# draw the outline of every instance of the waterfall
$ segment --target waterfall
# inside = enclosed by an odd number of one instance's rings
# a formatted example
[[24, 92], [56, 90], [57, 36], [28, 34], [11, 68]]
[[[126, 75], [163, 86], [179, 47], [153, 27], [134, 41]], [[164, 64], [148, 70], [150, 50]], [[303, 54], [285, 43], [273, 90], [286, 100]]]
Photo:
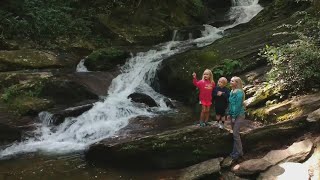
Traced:
[[79, 63], [76, 68], [76, 72], [89, 72], [87, 68], [86, 68], [84, 64], [85, 60], [86, 59], [82, 59]]
[[[121, 74], [114, 79], [108, 91], [108, 95], [103, 102], [98, 102], [94, 104], [93, 108], [78, 117], [68, 118], [61, 125], [54, 127], [47, 124], [50, 119], [50, 114], [44, 113], [40, 114], [43, 119], [42, 123], [38, 125], [33, 137], [24, 140], [0, 151], [0, 157], [5, 158], [17, 154], [34, 152], [61, 153], [65, 153], [84, 150], [92, 144], [106, 138], [116, 136], [118, 131], [127, 125], [130, 118], [132, 118], [143, 115], [148, 116], [155, 116], [158, 112], [167, 112], [170, 108], [165, 105], [164, 100], [164, 96], [154, 91], [150, 85], [152, 80], [155, 76], [156, 70], [161, 61], [175, 54], [183, 52], [191, 48], [195, 43], [199, 46], [204, 46], [209, 44], [222, 37], [223, 31], [233, 27], [241, 23], [247, 22], [257, 14], [262, 9], [255, 0], [239, 0], [234, 2], [234, 7], [230, 8], [230, 17], [236, 17], [236, 22], [232, 25], [219, 28], [205, 25], [205, 29], [202, 33], [203, 37], [194, 40], [180, 41], [172, 41], [167, 43], [161, 44], [161, 48], [140, 53], [130, 59], [121, 69]], [[126, 97], [134, 92], [142, 92], [154, 98], [160, 107], [146, 109], [136, 105]]]

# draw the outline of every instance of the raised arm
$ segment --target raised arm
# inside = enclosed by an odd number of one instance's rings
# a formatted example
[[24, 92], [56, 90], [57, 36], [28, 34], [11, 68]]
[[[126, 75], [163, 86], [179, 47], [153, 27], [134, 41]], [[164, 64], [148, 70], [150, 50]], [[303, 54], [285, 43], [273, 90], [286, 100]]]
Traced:
[[193, 83], [196, 87], [200, 88], [200, 83], [201, 85], [200, 81], [198, 81], [196, 77], [196, 73], [191, 74], [193, 75]]

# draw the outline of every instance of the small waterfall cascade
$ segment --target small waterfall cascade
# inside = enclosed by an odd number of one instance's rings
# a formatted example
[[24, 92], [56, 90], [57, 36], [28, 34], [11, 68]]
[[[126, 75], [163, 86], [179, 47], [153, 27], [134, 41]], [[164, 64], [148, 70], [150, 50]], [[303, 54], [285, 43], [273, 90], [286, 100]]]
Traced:
[[[108, 96], [101, 102], [96, 102], [90, 110], [77, 117], [66, 118], [64, 122], [57, 126], [50, 126], [51, 114], [45, 113], [40, 113], [39, 116], [43, 121], [39, 124], [34, 132], [34, 137], [30, 137], [21, 142], [12, 145], [0, 151], [0, 158], [6, 158], [18, 154], [35, 152], [39, 151], [49, 153], [66, 153], [84, 150], [94, 143], [106, 138], [116, 136], [118, 131], [128, 124], [129, 119], [142, 115], [147, 116], [154, 116], [158, 113], [167, 111], [170, 109], [164, 102], [164, 96], [154, 91], [150, 86], [151, 82], [155, 76], [157, 68], [161, 61], [171, 56], [185, 51], [196, 45], [200, 47], [207, 45], [222, 37], [223, 31], [239, 24], [247, 22], [262, 10], [262, 7], [258, 4], [258, 0], [234, 0], [233, 6], [230, 11], [230, 17], [237, 19], [234, 24], [218, 28], [206, 25], [201, 38], [183, 41], [175, 41], [175, 36], [177, 32], [174, 32], [172, 41], [159, 45], [157, 49], [139, 53], [129, 59], [125, 65], [121, 69], [121, 73], [113, 80], [108, 92]], [[127, 98], [132, 92], [141, 92], [153, 97], [159, 106], [154, 108], [149, 109], [138, 106]], [[84, 60], [81, 60], [77, 68], [77, 72], [85, 72], [88, 70], [83, 66]]]

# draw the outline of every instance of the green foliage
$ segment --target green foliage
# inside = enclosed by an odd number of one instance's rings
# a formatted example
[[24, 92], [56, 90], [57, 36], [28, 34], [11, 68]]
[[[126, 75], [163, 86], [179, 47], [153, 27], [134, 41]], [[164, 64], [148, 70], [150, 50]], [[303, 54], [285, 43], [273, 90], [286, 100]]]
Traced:
[[36, 81], [38, 82], [27, 84], [17, 84], [9, 87], [5, 89], [3, 94], [2, 94], [1, 98], [4, 102], [9, 103], [19, 96], [38, 97], [40, 94], [44, 86], [44, 82], [42, 81]]
[[16, 12], [9, 12], [4, 10], [0, 10], [0, 15], [1, 19], [0, 24], [0, 29], [1, 35], [8, 38], [12, 38], [19, 35], [19, 38], [32, 38], [33, 40], [44, 41], [50, 39], [54, 39], [58, 37], [66, 37], [71, 38], [77, 36], [83, 37], [91, 33], [90, 27], [91, 25], [85, 16], [81, 14], [77, 14], [76, 9], [71, 6], [71, 0], [63, 1], [59, 0], [55, 0], [46, 2], [39, 0], [29, 0], [23, 2], [22, 6], [20, 11]]
[[224, 61], [223, 59], [223, 64], [218, 66], [213, 69], [213, 74], [215, 79], [217, 79], [221, 77], [222, 76], [226, 76], [226, 77], [231, 75], [232, 74], [233, 74], [236, 69], [241, 67], [242, 65], [240, 61], [229, 59], [225, 59]]
[[286, 90], [296, 93], [300, 91], [307, 90], [313, 87], [319, 86], [320, 80], [320, 51], [318, 47], [311, 41], [299, 40], [292, 44], [288, 44], [280, 47], [267, 46], [263, 51], [263, 56], [266, 57], [272, 66], [271, 70], [268, 74], [269, 79], [282, 82], [285, 86]]
[[319, 88], [320, 78], [320, 51], [319, 46], [320, 38], [320, 34], [318, 33], [320, 28], [320, 24], [317, 18], [312, 15], [305, 12], [298, 12], [293, 15], [299, 19], [294, 25], [284, 25], [280, 28], [284, 27], [287, 31], [282, 33], [294, 34], [297, 35], [299, 39], [289, 44], [286, 44], [278, 47], [270, 46], [266, 46], [262, 51], [261, 56], [266, 57], [270, 64], [271, 64], [272, 68], [268, 75], [269, 80], [273, 80], [282, 84], [284, 84], [285, 90], [288, 90], [290, 92], [296, 93], [307, 90], [311, 88]]

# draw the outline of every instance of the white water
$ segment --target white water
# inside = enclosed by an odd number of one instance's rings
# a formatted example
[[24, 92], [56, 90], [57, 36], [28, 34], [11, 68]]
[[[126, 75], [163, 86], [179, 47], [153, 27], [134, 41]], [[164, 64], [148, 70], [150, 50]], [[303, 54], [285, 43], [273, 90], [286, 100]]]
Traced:
[[[247, 22], [259, 12], [262, 8], [258, 5], [256, 1], [238, 0], [235, 7], [231, 9], [230, 14], [238, 18], [235, 23], [229, 26], [218, 28], [206, 25], [203, 33], [203, 37], [194, 40], [180, 41], [172, 41], [162, 45], [160, 49], [150, 51], [138, 54], [130, 59], [122, 68], [122, 73], [113, 80], [108, 92], [108, 96], [101, 102], [95, 103], [93, 108], [76, 118], [67, 118], [64, 123], [56, 127], [48, 126], [48, 117], [50, 119], [50, 114], [39, 114], [44, 123], [39, 124], [34, 137], [27, 139], [20, 143], [14, 144], [0, 152], [0, 157], [3, 158], [17, 154], [35, 152], [39, 151], [53, 153], [64, 153], [82, 150], [86, 149], [90, 145], [105, 138], [112, 137], [117, 135], [117, 131], [126, 126], [129, 119], [142, 115], [153, 116], [160, 111], [165, 111], [169, 110], [162, 99], [166, 98], [153, 90], [150, 86], [151, 81], [154, 77], [159, 64], [164, 59], [175, 54], [180, 53], [190, 48], [195, 44], [199, 46], [204, 46], [209, 44], [222, 37], [223, 31], [239, 24]], [[126, 97], [134, 92], [141, 92], [149, 95], [154, 98], [160, 107], [153, 108], [149, 109], [133, 103]]]
[[78, 64], [76, 68], [76, 72], [89, 72], [85, 65], [84, 66], [85, 59], [82, 59]]

